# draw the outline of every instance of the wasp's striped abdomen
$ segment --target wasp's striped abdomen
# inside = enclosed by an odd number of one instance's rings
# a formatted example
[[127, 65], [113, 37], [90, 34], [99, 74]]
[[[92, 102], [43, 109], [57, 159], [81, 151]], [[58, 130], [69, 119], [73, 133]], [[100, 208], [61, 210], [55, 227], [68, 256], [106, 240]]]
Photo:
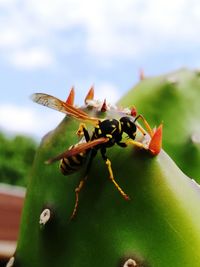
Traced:
[[[61, 171], [63, 175], [69, 175], [77, 171], [82, 167], [85, 162], [87, 154], [86, 150], [85, 152], [82, 152], [74, 156], [68, 157], [67, 158], [65, 157], [60, 160], [60, 171]], [[77, 145], [77, 144], [70, 146], [69, 150], [76, 147]]]

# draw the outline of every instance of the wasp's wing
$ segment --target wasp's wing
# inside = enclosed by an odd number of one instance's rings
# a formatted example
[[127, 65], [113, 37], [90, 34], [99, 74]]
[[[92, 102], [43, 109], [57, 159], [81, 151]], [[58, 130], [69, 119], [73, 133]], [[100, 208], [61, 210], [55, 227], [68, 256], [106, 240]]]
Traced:
[[66, 158], [74, 156], [80, 153], [99, 145], [105, 143], [109, 141], [109, 138], [105, 138], [103, 137], [101, 138], [95, 139], [95, 140], [84, 143], [79, 144], [73, 148], [67, 150], [53, 158], [51, 158], [44, 163], [49, 164], [50, 164], [63, 158]]
[[86, 113], [80, 109], [73, 107], [75, 106], [70, 105], [63, 101], [53, 96], [47, 94], [41, 93], [33, 93], [35, 94], [31, 95], [31, 99], [35, 102], [41, 105], [46, 106], [53, 109], [64, 113], [68, 115], [70, 115], [77, 119], [81, 120], [88, 121], [95, 123], [98, 123], [99, 119], [97, 118], [89, 117], [87, 113]]

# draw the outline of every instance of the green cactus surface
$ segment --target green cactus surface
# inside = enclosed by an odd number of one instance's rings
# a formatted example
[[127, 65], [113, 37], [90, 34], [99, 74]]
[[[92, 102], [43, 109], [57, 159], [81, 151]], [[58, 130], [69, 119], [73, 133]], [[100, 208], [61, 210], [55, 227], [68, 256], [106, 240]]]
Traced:
[[156, 77], [145, 77], [118, 102], [124, 106], [135, 105], [138, 112], [144, 115], [151, 125], [156, 125], [162, 121], [164, 125], [163, 142], [163, 147], [168, 154], [172, 157], [183, 172], [194, 179], [199, 183], [200, 179], [200, 110], [199, 106], [200, 100], [200, 72], [186, 69], [181, 69], [181, 70]]
[[[83, 177], [85, 168], [69, 176], [63, 176], [59, 170], [58, 163], [45, 166], [44, 161], [58, 154], [77, 141], [76, 131], [80, 123], [70, 118], [65, 118], [57, 128], [44, 137], [36, 155], [24, 207], [19, 238], [16, 252], [8, 266], [21, 267], [120, 267], [136, 266], [141, 267], [200, 267], [200, 189], [197, 184], [185, 175], [163, 150], [156, 156], [152, 156], [148, 151], [130, 146], [126, 148], [121, 148], [116, 145], [108, 149], [108, 156], [111, 161], [115, 179], [122, 188], [130, 197], [129, 201], [124, 200], [109, 179], [107, 168], [99, 153], [95, 158], [88, 176], [88, 180], [80, 193], [79, 205], [75, 219], [70, 220], [75, 202], [75, 189]], [[41, 222], [41, 213], [43, 216], [43, 222]]]

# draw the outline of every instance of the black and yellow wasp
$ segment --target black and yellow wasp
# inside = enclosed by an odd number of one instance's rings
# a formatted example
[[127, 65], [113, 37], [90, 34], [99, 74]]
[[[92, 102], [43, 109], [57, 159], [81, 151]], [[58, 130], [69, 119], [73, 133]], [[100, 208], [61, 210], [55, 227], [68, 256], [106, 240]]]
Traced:
[[[94, 126], [91, 136], [89, 133], [84, 122], [80, 123], [77, 134], [84, 137], [85, 141], [75, 144], [62, 153], [53, 158], [49, 159], [46, 163], [50, 164], [56, 161], [60, 160], [60, 169], [63, 174], [66, 175], [70, 174], [80, 169], [85, 162], [85, 159], [88, 157], [85, 176], [80, 182], [78, 186], [75, 190], [76, 196], [76, 200], [74, 209], [71, 218], [75, 216], [77, 210], [79, 199], [79, 193], [85, 182], [93, 160], [99, 150], [106, 164], [109, 173], [109, 177], [116, 188], [125, 200], [129, 200], [129, 196], [124, 192], [115, 180], [112, 169], [111, 163], [106, 154], [106, 149], [113, 146], [116, 144], [123, 148], [130, 144], [140, 147], [144, 147], [142, 143], [135, 141], [137, 128], [145, 135], [146, 131], [135, 122], [140, 118], [142, 119], [151, 137], [152, 135], [152, 131], [146, 120], [140, 115], [134, 118], [125, 114], [119, 119], [101, 119], [88, 116], [88, 114], [81, 110], [51, 95], [40, 93], [34, 93], [31, 97], [34, 102], [48, 107], [64, 113], [78, 120], [92, 123]], [[123, 132], [128, 135], [129, 141], [124, 142], [122, 139]]]

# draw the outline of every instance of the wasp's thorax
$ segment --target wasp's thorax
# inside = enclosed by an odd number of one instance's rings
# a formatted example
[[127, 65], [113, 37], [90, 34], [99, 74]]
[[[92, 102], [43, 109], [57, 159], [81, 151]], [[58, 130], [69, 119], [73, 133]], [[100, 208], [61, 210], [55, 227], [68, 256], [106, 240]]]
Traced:
[[126, 116], [121, 118], [120, 117], [121, 128], [122, 126], [122, 131], [126, 133], [126, 135], [127, 133], [129, 137], [134, 140], [136, 135], [136, 132], [137, 128], [134, 121], [131, 117]]

